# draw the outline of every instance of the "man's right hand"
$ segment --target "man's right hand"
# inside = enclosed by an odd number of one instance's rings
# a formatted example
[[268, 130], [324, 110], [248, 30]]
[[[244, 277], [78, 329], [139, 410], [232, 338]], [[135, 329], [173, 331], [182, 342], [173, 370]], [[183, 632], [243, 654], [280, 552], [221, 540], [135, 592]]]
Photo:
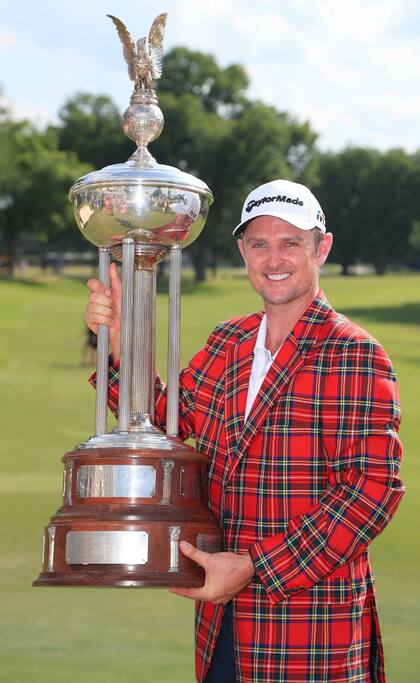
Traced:
[[84, 319], [88, 327], [96, 334], [100, 323], [109, 326], [109, 334], [111, 351], [114, 362], [120, 359], [120, 328], [121, 306], [121, 281], [118, 274], [116, 264], [112, 263], [109, 270], [110, 278], [110, 289], [106, 288], [98, 279], [88, 279], [87, 284], [90, 291], [87, 306], [85, 312]]

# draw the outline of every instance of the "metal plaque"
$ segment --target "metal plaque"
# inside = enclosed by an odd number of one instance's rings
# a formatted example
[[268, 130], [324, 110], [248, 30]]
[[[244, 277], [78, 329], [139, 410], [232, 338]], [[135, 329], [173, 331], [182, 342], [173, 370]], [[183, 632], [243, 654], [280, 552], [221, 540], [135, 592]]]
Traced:
[[81, 498], [99, 498], [103, 497], [116, 498], [151, 498], [155, 495], [156, 487], [156, 470], [153, 466], [139, 465], [83, 465], [77, 470], [77, 495]]
[[67, 533], [66, 542], [66, 564], [113, 564], [134, 565], [145, 564], [148, 560], [148, 533], [144, 531], [76, 531]]

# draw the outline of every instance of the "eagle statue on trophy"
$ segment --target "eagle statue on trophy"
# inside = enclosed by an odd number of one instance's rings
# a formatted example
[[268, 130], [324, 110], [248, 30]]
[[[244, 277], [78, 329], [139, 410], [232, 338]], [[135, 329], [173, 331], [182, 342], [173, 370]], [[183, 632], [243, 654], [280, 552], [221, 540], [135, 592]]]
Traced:
[[153, 81], [159, 78], [162, 73], [163, 47], [163, 40], [167, 17], [167, 13], [162, 13], [156, 17], [151, 27], [148, 38], [144, 37], [139, 39], [136, 43], [126, 26], [118, 17], [111, 15], [106, 15], [112, 20], [116, 27], [120, 39], [123, 45], [123, 52], [125, 60], [128, 66], [128, 71], [130, 78], [134, 83], [134, 88], [135, 92], [139, 92], [151, 89]]

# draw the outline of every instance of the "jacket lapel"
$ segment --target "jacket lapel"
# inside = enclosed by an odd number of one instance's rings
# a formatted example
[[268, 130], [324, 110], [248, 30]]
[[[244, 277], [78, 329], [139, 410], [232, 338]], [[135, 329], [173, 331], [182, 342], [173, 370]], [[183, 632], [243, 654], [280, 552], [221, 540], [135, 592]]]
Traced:
[[331, 309], [321, 290], [285, 341], [272, 364], [265, 378], [245, 424], [244, 419], [248, 388], [252, 364], [252, 353], [262, 315], [258, 314], [259, 318], [256, 328], [251, 335], [247, 335], [229, 349], [226, 360], [226, 396], [225, 413], [228, 451], [229, 455], [228, 464], [224, 479], [224, 485], [229, 481], [240, 461], [246, 452], [251, 441], [264, 422], [271, 408], [295, 375], [304, 365], [306, 353], [317, 340], [326, 316]]
[[235, 452], [243, 429], [244, 419], [253, 355], [253, 351], [263, 313], [259, 312], [251, 316], [247, 320], [246, 330], [241, 330], [236, 342], [228, 346], [226, 356], [225, 393], [225, 422], [226, 438], [228, 454]]

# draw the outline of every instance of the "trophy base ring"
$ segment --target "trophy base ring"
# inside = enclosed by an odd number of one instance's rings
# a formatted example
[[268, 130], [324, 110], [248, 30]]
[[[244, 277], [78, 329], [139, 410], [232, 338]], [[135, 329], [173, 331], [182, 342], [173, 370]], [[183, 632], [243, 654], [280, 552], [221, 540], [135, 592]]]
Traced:
[[111, 568], [105, 571], [103, 567], [99, 570], [86, 571], [85, 567], [74, 568], [71, 573], [58, 573], [53, 575], [43, 572], [33, 583], [33, 587], [48, 587], [52, 586], [61, 587], [136, 588], [195, 587], [202, 587], [204, 583], [204, 571], [194, 572], [201, 574], [198, 579], [196, 575], [191, 577], [182, 572], [178, 575], [174, 573], [143, 572], [139, 575], [134, 572], [132, 578], [128, 578], [130, 573], [119, 569]]

